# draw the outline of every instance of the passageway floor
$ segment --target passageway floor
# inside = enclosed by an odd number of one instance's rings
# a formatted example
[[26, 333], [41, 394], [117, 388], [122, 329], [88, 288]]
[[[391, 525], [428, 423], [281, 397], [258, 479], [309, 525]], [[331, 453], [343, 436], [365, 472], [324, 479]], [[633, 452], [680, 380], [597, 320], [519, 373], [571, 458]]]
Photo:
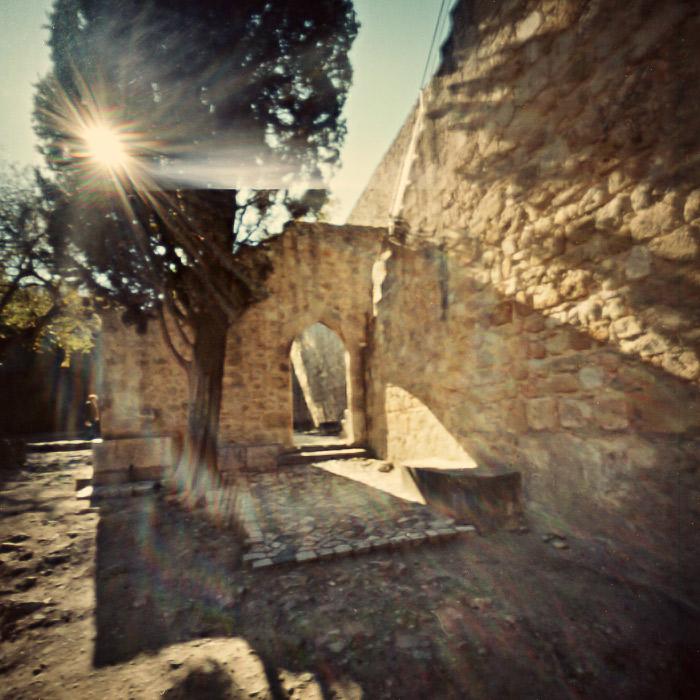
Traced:
[[242, 560], [253, 568], [262, 568], [276, 565], [307, 562], [343, 556], [366, 555], [382, 549], [419, 546], [458, 536], [473, 535], [475, 527], [434, 512], [424, 504], [417, 490], [402, 484], [398, 470], [380, 473], [379, 468], [386, 463], [369, 459], [354, 459], [285, 468], [274, 472], [242, 472], [236, 480], [236, 514], [247, 535], [248, 550]]

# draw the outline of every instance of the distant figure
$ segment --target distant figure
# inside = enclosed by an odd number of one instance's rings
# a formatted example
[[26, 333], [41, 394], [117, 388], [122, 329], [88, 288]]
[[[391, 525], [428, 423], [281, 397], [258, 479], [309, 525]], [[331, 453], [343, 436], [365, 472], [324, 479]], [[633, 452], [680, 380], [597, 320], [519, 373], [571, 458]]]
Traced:
[[89, 439], [94, 439], [100, 436], [100, 418], [98, 400], [98, 396], [93, 394], [89, 395], [85, 405], [85, 413], [86, 417], [85, 424], [89, 429]]

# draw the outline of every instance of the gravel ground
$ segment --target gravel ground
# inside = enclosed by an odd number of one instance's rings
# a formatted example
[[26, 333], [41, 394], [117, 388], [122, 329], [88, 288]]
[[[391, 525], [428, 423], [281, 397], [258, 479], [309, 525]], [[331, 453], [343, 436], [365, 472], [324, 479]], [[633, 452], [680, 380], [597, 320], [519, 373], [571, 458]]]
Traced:
[[86, 451], [31, 455], [23, 470], [0, 472], [0, 697], [14, 700], [74, 698], [221, 700], [244, 698], [366, 700], [583, 698], [633, 700], [700, 697], [699, 619], [696, 568], [681, 565], [680, 552], [659, 553], [563, 531], [553, 532], [543, 519], [530, 516], [530, 531], [455, 538], [445, 543], [257, 571], [243, 567], [243, 536], [233, 528], [218, 529], [160, 492], [91, 503], [75, 499], [74, 481], [91, 456]]

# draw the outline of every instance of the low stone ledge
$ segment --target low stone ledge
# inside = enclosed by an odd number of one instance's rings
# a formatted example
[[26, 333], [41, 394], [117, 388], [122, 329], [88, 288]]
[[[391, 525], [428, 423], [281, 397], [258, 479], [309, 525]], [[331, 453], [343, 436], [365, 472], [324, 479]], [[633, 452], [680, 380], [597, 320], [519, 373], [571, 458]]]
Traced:
[[268, 444], [232, 445], [220, 445], [218, 452], [219, 469], [224, 480], [231, 479], [239, 470], [253, 469], [277, 469], [279, 455], [285, 450], [281, 443], [270, 443]]
[[[428, 458], [404, 463], [398, 467], [402, 470], [402, 479], [413, 481], [429, 507], [461, 522], [475, 523], [480, 529], [488, 530], [515, 527], [523, 514], [521, 499], [521, 476], [519, 472], [496, 473], [481, 466], [474, 467], [457, 462], [438, 458]], [[435, 528], [426, 532], [430, 539], [449, 538], [463, 531], [452, 528]]]
[[173, 463], [173, 446], [171, 437], [144, 437], [138, 438], [112, 439], [93, 444], [93, 485], [117, 484], [157, 479], [162, 477], [164, 469], [170, 468]]

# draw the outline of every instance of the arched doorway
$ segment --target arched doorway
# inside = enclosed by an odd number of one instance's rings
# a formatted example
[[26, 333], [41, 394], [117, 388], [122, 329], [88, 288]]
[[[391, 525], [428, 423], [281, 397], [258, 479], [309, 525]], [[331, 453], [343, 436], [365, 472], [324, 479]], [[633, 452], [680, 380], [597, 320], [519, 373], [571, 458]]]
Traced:
[[349, 356], [340, 337], [323, 323], [314, 323], [301, 332], [293, 341], [290, 352], [292, 379], [293, 426], [295, 444], [344, 442], [352, 433], [348, 398]]

